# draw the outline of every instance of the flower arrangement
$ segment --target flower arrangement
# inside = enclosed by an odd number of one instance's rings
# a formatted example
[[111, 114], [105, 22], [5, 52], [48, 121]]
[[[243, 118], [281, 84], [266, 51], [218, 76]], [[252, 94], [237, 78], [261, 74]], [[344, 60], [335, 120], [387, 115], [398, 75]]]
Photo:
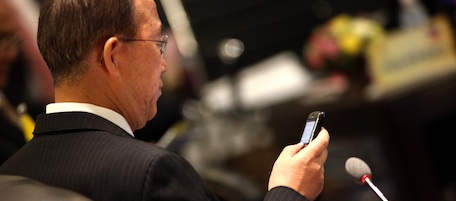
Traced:
[[339, 72], [345, 74], [345, 75], [354, 73], [356, 74], [363, 70], [365, 62], [361, 62], [364, 58], [364, 52], [370, 41], [383, 35], [384, 35], [384, 30], [380, 23], [372, 19], [365, 17], [353, 17], [347, 14], [343, 14], [336, 16], [324, 24], [315, 28], [309, 37], [306, 44], [304, 45], [303, 54], [304, 59], [310, 70], [320, 72], [326, 74], [334, 72]]

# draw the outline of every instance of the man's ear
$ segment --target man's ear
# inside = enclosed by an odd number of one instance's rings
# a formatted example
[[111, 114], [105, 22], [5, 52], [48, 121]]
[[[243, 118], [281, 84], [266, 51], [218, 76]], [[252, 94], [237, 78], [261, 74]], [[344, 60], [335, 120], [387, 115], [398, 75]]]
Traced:
[[118, 61], [118, 56], [120, 43], [119, 39], [116, 37], [111, 37], [105, 42], [101, 52], [101, 56], [100, 60], [101, 64], [105, 66], [106, 70], [109, 71], [115, 70], [117, 69]]

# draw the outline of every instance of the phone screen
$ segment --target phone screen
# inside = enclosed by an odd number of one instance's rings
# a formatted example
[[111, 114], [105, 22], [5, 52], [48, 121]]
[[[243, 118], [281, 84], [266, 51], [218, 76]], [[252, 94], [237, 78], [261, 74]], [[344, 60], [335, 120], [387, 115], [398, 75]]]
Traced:
[[325, 113], [322, 111], [315, 111], [310, 113], [306, 121], [305, 127], [301, 137], [301, 142], [305, 144], [309, 143], [317, 136], [320, 131], [322, 124], [323, 121], [325, 117]]
[[301, 142], [307, 144], [311, 141], [310, 140], [313, 136], [312, 137], [312, 132], [313, 132], [316, 121], [307, 121], [301, 138]]

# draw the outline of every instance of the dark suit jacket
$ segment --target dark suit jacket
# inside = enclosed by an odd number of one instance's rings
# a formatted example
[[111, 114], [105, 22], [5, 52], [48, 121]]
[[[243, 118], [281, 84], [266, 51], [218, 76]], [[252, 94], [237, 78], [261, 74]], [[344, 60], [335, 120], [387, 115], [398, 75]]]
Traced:
[[[87, 196], [97, 201], [134, 200], [219, 200], [190, 164], [180, 156], [152, 144], [134, 138], [118, 126], [105, 119], [93, 114], [82, 112], [66, 112], [53, 114], [39, 115], [37, 119], [34, 138], [0, 167], [0, 174], [18, 175], [32, 178], [49, 185], [61, 187], [75, 191]], [[270, 191], [265, 199], [278, 200], [277, 198], [304, 198], [296, 192], [283, 186]]]

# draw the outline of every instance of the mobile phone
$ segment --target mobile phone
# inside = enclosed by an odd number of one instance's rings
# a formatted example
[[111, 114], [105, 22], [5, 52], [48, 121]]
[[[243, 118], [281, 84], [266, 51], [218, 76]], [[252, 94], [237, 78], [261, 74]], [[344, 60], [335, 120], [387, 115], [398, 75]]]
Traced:
[[308, 144], [317, 136], [321, 129], [323, 121], [325, 118], [325, 112], [321, 111], [314, 111], [309, 114], [301, 137], [301, 142], [305, 144]]

